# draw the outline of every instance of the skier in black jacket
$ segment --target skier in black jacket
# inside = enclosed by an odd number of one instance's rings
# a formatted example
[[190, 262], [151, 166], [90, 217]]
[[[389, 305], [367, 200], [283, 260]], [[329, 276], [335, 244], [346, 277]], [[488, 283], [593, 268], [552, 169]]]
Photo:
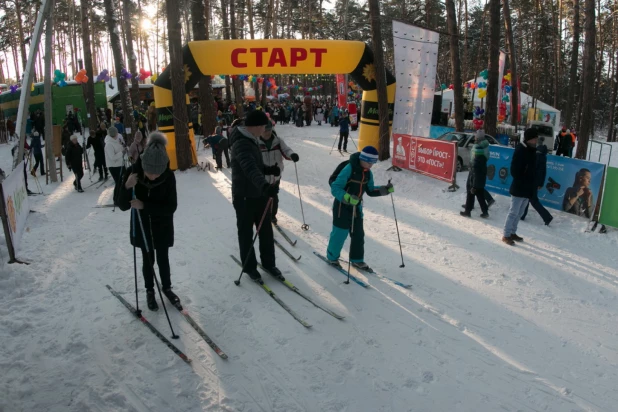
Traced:
[[546, 145], [542, 144], [537, 147], [536, 156], [536, 170], [535, 174], [536, 178], [536, 184], [537, 190], [530, 199], [529, 204], [526, 208], [524, 213], [521, 218], [523, 221], [527, 215], [529, 205], [532, 205], [544, 221], [545, 225], [549, 225], [553, 218], [551, 214], [540, 202], [538, 195], [538, 191], [542, 190], [545, 186], [547, 157], [548, 149]]
[[70, 143], [67, 148], [65, 158], [68, 169], [74, 173], [76, 179], [73, 183], [76, 190], [81, 193], [84, 192], [81, 185], [81, 180], [84, 175], [83, 168], [83, 149], [78, 142], [78, 136], [74, 134], [70, 136]]
[[529, 203], [529, 199], [533, 197], [537, 189], [535, 176], [536, 170], [536, 148], [538, 137], [536, 129], [527, 129], [524, 134], [524, 143], [519, 143], [516, 148], [513, 157], [510, 170], [513, 180], [510, 188], [511, 200], [510, 208], [505, 223], [502, 240], [505, 244], [514, 245], [515, 241], [520, 242], [524, 239], [516, 234], [519, 221]]
[[278, 279], [285, 280], [275, 263], [274, 239], [271, 219], [272, 203], [269, 211], [265, 211], [270, 199], [277, 194], [277, 187], [268, 183], [265, 174], [280, 175], [280, 170], [278, 166], [274, 166], [265, 168], [259, 146], [258, 139], [264, 132], [269, 120], [265, 113], [257, 109], [248, 114], [243, 125], [238, 125], [234, 130], [230, 138], [231, 153], [232, 185], [233, 204], [236, 212], [240, 255], [240, 260], [245, 264], [244, 270], [254, 281], [260, 281], [261, 277], [257, 269], [257, 262], [252, 245], [253, 235], [253, 224], [257, 227], [264, 216], [264, 220], [259, 231], [261, 263], [265, 270]]
[[[124, 211], [131, 209], [137, 209], [131, 214], [130, 233], [130, 240], [132, 245], [141, 249], [143, 258], [143, 265], [142, 269], [147, 293], [147, 302], [149, 310], [157, 310], [158, 306], [155, 298], [154, 285], [154, 267], [155, 258], [159, 269], [162, 291], [175, 306], [180, 307], [180, 300], [172, 291], [169, 258], [169, 248], [174, 246], [174, 229], [173, 216], [177, 208], [177, 196], [175, 175], [169, 168], [169, 160], [166, 150], [166, 137], [157, 131], [150, 134], [148, 144], [139, 160], [126, 170], [121, 188], [119, 192], [119, 208]], [[132, 219], [137, 219], [136, 213], [140, 214], [144, 232], [142, 233], [138, 219], [134, 223]], [[149, 254], [145, 251], [144, 236], [148, 245]], [[132, 232], [135, 223], [135, 233]]]
[[100, 129], [96, 131], [95, 136], [90, 135], [87, 141], [86, 149], [92, 147], [94, 151], [94, 156], [95, 158], [94, 165], [95, 172], [98, 168], [100, 179], [99, 177], [99, 181], [103, 181], [104, 177], [103, 171], [105, 171], [105, 179], [109, 178], [108, 177], [108, 172], [105, 161], [104, 142], [107, 133], [107, 129], [105, 123], [100, 123]]

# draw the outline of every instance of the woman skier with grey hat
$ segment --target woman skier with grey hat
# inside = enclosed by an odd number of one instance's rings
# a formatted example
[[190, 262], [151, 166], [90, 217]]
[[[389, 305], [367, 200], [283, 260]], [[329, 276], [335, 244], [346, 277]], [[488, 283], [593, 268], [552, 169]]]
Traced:
[[[154, 132], [149, 135], [148, 143], [141, 157], [131, 166], [126, 171], [119, 195], [119, 208], [124, 211], [134, 208], [137, 212], [131, 214], [130, 235], [131, 245], [141, 248], [143, 259], [143, 274], [147, 295], [147, 305], [150, 310], [158, 310], [154, 289], [154, 266], [155, 258], [158, 266], [161, 280], [162, 291], [176, 307], [181, 308], [179, 298], [171, 291], [171, 275], [168, 252], [174, 243], [174, 231], [173, 216], [177, 207], [177, 197], [175, 175], [169, 168], [169, 160], [166, 149], [166, 139], [164, 135], [158, 132]], [[135, 222], [135, 233], [133, 233], [133, 219], [137, 218], [136, 213], [140, 216], [144, 232], [143, 235], [139, 220]], [[143, 239], [146, 238], [148, 253]]]

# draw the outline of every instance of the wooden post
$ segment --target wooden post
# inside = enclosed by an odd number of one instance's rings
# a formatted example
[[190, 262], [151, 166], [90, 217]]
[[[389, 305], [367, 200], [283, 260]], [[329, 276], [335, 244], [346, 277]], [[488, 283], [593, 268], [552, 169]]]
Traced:
[[[14, 246], [12, 240], [11, 231], [10, 227], [8, 223], [8, 218], [6, 210], [6, 205], [4, 201], [4, 194], [2, 185], [0, 183], [0, 215], [2, 222], [6, 241], [10, 259], [8, 263], [11, 264], [13, 263], [28, 264], [27, 262], [23, 262], [18, 260], [15, 255], [15, 251]], [[14, 173], [21, 173], [21, 171], [17, 171]]]

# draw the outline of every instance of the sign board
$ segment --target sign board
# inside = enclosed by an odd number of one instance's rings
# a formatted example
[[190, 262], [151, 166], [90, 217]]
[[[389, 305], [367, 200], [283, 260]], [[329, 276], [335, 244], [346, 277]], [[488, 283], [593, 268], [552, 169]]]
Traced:
[[[603, 164], [577, 159], [548, 155], [546, 179], [538, 192], [539, 199], [544, 206], [587, 218], [592, 216], [600, 191], [605, 168]], [[490, 156], [487, 166], [487, 180], [486, 187], [488, 191], [508, 196], [512, 180], [510, 170], [512, 159], [515, 149], [507, 147], [491, 145], [490, 150]]]
[[606, 177], [600, 217], [599, 222], [606, 225], [618, 228], [618, 168], [608, 167]]
[[346, 107], [347, 103], [347, 92], [348, 88], [345, 82], [345, 75], [341, 74], [336, 74], [337, 92], [337, 104], [339, 108]]
[[393, 165], [438, 179], [448, 182], [453, 182], [456, 169], [457, 153], [456, 143], [418, 137], [402, 134], [393, 134], [393, 154], [392, 161]]
[[16, 254], [18, 252], [22, 235], [24, 231], [27, 219], [30, 212], [24, 174], [24, 161], [22, 161], [6, 179], [2, 183], [3, 201], [6, 212], [11, 240]]

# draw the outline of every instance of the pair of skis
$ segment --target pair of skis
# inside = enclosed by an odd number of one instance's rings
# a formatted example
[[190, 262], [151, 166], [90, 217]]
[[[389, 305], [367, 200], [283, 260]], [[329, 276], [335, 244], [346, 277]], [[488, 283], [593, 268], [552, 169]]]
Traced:
[[[404, 283], [381, 274], [376, 272], [370, 268], [365, 269], [355, 268], [356, 269], [363, 272], [367, 274], [373, 275], [387, 282], [406, 289], [411, 289], [412, 285]], [[317, 256], [332, 267], [342, 274], [347, 277], [349, 272], [339, 265], [334, 265], [329, 262], [327, 258], [316, 252], [312, 252]], [[358, 278], [352, 274], [350, 274], [350, 279], [361, 286], [369, 289], [370, 285]], [[347, 261], [341, 260], [346, 263], [348, 263]]]
[[[257, 281], [258, 285], [285, 310], [297, 321], [307, 328], [311, 328], [311, 325], [305, 321], [284, 302], [262, 281]], [[286, 280], [280, 282], [286, 286], [286, 287], [300, 296], [309, 302], [317, 308], [318, 308], [339, 320], [343, 320], [344, 317], [327, 308], [320, 305], [299, 290], [299, 289], [286, 279]], [[242, 264], [235, 256], [231, 255], [229, 256], [242, 268]], [[261, 265], [259, 266], [264, 270], [265, 270]]]
[[[110, 286], [107, 285], [106, 286], [113, 295], [120, 300], [122, 304], [144, 324], [150, 329], [152, 333], [156, 336], [178, 356], [185, 362], [190, 363], [191, 359], [180, 350], [145, 318], [142, 313], [138, 313], [136, 309], [117, 292]], [[183, 309], [179, 302], [173, 305], [182, 315], [185, 319], [211, 348], [223, 359], [228, 359], [228, 355], [220, 349], [216, 343], [212, 340], [190, 315], [186, 309]]]
[[[292, 240], [286, 232], [277, 224], [273, 223], [273, 225], [275, 228], [282, 236], [291, 246], [296, 246], [297, 240], [293, 241]], [[300, 256], [297, 258], [292, 255], [280, 242], [275, 239], [274, 240], [275, 245], [281, 249], [289, 258], [296, 262], [300, 260], [302, 256]]]

